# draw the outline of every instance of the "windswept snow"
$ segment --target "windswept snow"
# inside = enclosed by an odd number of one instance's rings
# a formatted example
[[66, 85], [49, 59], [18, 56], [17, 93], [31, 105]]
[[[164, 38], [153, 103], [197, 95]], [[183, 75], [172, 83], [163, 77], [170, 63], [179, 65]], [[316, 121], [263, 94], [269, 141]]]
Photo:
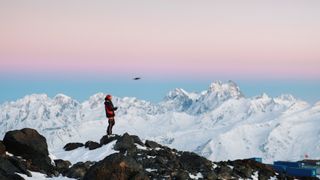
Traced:
[[55, 158], [53, 159], [61, 159], [70, 161], [73, 165], [74, 164], [78, 162], [95, 161], [99, 161], [103, 159], [111, 154], [118, 152], [112, 149], [116, 142], [117, 141], [115, 141], [94, 150], [88, 150], [90, 149], [84, 147], [78, 148], [74, 150], [70, 151], [64, 151], [63, 149], [54, 151], [52, 152], [53, 154], [51, 155]]
[[45, 179], [50, 180], [75, 180], [72, 178], [68, 178], [60, 175], [59, 177], [48, 177], [44, 174], [36, 172], [31, 172], [32, 177], [28, 177], [27, 175], [18, 173], [17, 174], [22, 177], [26, 180], [47, 180]]
[[[234, 82], [223, 83], [218, 81], [211, 84], [208, 89], [198, 93], [191, 93], [181, 89], [175, 89], [169, 93], [162, 102], [155, 104], [132, 97], [114, 98], [114, 103], [118, 108], [114, 133], [119, 134], [126, 132], [130, 134], [135, 134], [144, 139], [150, 139], [179, 150], [193, 151], [214, 161], [254, 157], [262, 157], [265, 163], [275, 160], [300, 160], [307, 156], [315, 159], [320, 158], [320, 132], [319, 128], [320, 118], [320, 102], [313, 105], [287, 94], [276, 97], [271, 97], [264, 93], [259, 96], [246, 98]], [[104, 93], [99, 93], [92, 96], [86, 101], [81, 103], [63, 94], [59, 94], [52, 98], [42, 94], [35, 94], [27, 96], [14, 102], [8, 102], [0, 105], [0, 136], [3, 137], [6, 131], [27, 127], [31, 127], [36, 129], [47, 138], [50, 152], [60, 158], [69, 159], [61, 152], [63, 146], [69, 142], [84, 142], [91, 140], [99, 142], [100, 138], [105, 134], [107, 123], [104, 110]], [[83, 154], [82, 160], [93, 158], [90, 154], [86, 154], [83, 147], [73, 153]], [[106, 149], [106, 152], [111, 152], [111, 149]]]

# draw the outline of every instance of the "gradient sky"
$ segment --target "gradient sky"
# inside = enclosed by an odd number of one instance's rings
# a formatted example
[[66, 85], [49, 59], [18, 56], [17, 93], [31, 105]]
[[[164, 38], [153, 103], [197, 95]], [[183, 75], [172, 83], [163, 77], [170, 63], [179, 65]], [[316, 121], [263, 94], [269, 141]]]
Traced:
[[[61, 92], [83, 100], [92, 93], [100, 91], [109, 92], [123, 96], [129, 95], [157, 101], [171, 88], [181, 86], [186, 89], [195, 90], [205, 89], [211, 81], [232, 79], [243, 86], [248, 95], [254, 95], [264, 92], [276, 95], [280, 93], [292, 93], [311, 102], [320, 101], [320, 0], [263, 0], [259, 1], [217, 0], [163, 0], [159, 1], [141, 0], [94, 0], [90, 1], [76, 0], [57, 0], [53, 1], [39, 0], [21, 1], [23, 0], [0, 1], [0, 77], [1, 89], [0, 102], [15, 99], [32, 92], [53, 94]], [[130, 79], [137, 75], [147, 79], [137, 84], [131, 84]]]

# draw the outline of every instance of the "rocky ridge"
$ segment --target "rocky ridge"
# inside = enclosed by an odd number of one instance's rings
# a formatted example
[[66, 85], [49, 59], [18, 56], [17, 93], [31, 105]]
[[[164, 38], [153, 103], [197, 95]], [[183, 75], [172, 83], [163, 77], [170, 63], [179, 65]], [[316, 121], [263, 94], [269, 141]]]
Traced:
[[[121, 136], [117, 135], [109, 137], [104, 135], [99, 142], [88, 141], [85, 143], [72, 143], [77, 145], [67, 151], [72, 151], [78, 148], [85, 148], [90, 151], [100, 148], [110, 143], [115, 142], [114, 147], [115, 152], [96, 162], [78, 162], [74, 164], [61, 159], [56, 159], [52, 161], [48, 155], [48, 150], [46, 147], [46, 139], [35, 130], [26, 128], [24, 129], [7, 132], [3, 142], [0, 142], [0, 178], [5, 180], [18, 179], [24, 179], [16, 173], [28, 175], [27, 176], [31, 177], [33, 172], [39, 172], [51, 177], [62, 175], [70, 178], [87, 180], [122, 179], [256, 179], [269, 179], [273, 178], [280, 179], [292, 179], [277, 173], [269, 166], [249, 159], [231, 161], [213, 162], [192, 152], [180, 151], [159, 144], [153, 141], [147, 140], [144, 142], [137, 136], [126, 133]], [[68, 144], [64, 147], [69, 147], [73, 144]]]

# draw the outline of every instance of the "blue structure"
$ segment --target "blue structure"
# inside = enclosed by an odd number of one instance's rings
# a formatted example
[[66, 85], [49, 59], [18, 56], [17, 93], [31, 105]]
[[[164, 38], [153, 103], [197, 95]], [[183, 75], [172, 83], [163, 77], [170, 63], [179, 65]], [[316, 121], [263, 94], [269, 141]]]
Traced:
[[316, 169], [314, 168], [294, 168], [291, 167], [287, 168], [287, 175], [299, 177], [316, 177]]
[[275, 171], [279, 173], [286, 173], [287, 169], [287, 166], [281, 165], [271, 165], [274, 170]]
[[274, 165], [280, 165], [289, 167], [300, 168], [302, 167], [303, 163], [299, 162], [295, 162], [283, 161], [276, 161], [275, 160]]
[[[320, 166], [316, 165], [311, 165], [307, 163], [301, 162], [280, 161], [279, 161], [276, 161], [272, 164], [274, 165], [270, 165], [273, 169], [275, 171], [279, 173], [284, 174], [289, 176], [300, 177], [316, 177], [318, 173], [319, 175], [320, 170]], [[262, 158], [254, 157], [249, 159], [257, 162], [262, 163]]]
[[316, 177], [317, 173], [317, 169], [315, 168], [310, 168], [304, 167], [304, 163], [298, 162], [280, 161], [275, 161], [273, 165], [271, 165], [276, 172], [285, 174], [290, 176], [301, 177]]

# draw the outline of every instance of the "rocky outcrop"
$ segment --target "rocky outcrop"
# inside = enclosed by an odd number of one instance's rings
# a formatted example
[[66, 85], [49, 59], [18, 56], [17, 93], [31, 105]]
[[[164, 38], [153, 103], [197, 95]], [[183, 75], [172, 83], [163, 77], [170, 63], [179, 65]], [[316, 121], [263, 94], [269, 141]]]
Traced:
[[70, 168], [62, 173], [65, 176], [70, 178], [81, 179], [83, 178], [89, 169], [89, 168], [95, 163], [93, 162], [88, 161], [84, 163], [83, 162], [79, 162], [75, 164]]
[[[10, 179], [19, 179], [20, 176], [17, 176], [16, 173], [19, 173], [24, 174], [30, 177], [31, 177], [31, 175], [29, 171], [27, 169], [26, 163], [22, 161], [22, 160], [15, 157], [6, 156], [4, 157], [0, 157], [0, 177], [1, 177], [1, 175], [6, 177]], [[0, 178], [1, 179], [4, 179], [2, 178]]]
[[[240, 178], [251, 179], [254, 174], [258, 172], [259, 179], [269, 179], [276, 176], [275, 172], [268, 166], [251, 160], [243, 160], [214, 163], [194, 153], [178, 151], [148, 140], [144, 144], [137, 136], [133, 136], [126, 133], [123, 135], [116, 138], [117, 141], [113, 149], [120, 152], [113, 154], [98, 162], [90, 168], [84, 177], [85, 180], [92, 179], [173, 179], [191, 179], [195, 177], [202, 179], [238, 179]], [[106, 137], [104, 142], [109, 141]]]
[[84, 180], [103, 180], [107, 179], [111, 180], [126, 179], [149, 179], [144, 173], [144, 171], [143, 166], [136, 161], [133, 157], [123, 155], [123, 154], [119, 153], [115, 153], [107, 157], [90, 168], [89, 170], [84, 177]]
[[115, 140], [117, 140], [121, 137], [119, 135], [115, 135], [111, 136], [106, 135], [104, 136], [100, 139], [100, 145], [104, 145], [109, 143]]
[[83, 147], [85, 145], [82, 143], [69, 143], [65, 145], [64, 148], [65, 151], [70, 151], [76, 149], [80, 147]]
[[20, 176], [16, 174], [7, 174], [4, 170], [3, 172], [0, 168], [0, 179], [3, 180], [23, 180], [25, 179]]
[[6, 148], [2, 141], [0, 141], [0, 156], [1, 156], [5, 155], [6, 149]]
[[92, 141], [87, 141], [85, 144], [85, 148], [89, 148], [87, 149], [92, 150], [102, 147], [101, 146], [99, 143]]
[[[16, 156], [10, 156], [3, 154], [0, 158], [0, 179], [8, 180], [15, 179], [22, 179], [17, 173], [25, 174], [28, 176], [32, 176], [28, 170], [36, 170], [48, 175], [58, 176], [59, 174], [71, 178], [89, 180], [137, 179], [141, 180], [154, 179], [206, 179], [210, 180], [221, 179], [251, 179], [255, 177], [259, 179], [284, 178], [289, 177], [277, 175], [270, 166], [251, 160], [242, 160], [219, 162], [212, 162], [203, 157], [191, 152], [178, 151], [149, 140], [142, 142], [138, 136], [129, 135], [127, 132], [121, 136], [105, 136], [101, 138], [100, 143], [89, 141], [84, 144], [80, 143], [69, 143], [63, 148], [69, 150], [84, 146], [90, 150], [102, 147], [104, 145], [116, 141], [113, 148], [117, 152], [106, 157], [102, 160], [98, 162], [79, 162], [73, 165], [68, 161], [60, 159], [54, 161], [55, 166], [48, 164], [49, 157], [45, 138], [32, 129], [25, 129], [17, 131], [11, 131], [7, 133], [3, 141], [5, 146], [9, 152]], [[21, 156], [22, 158], [14, 157]], [[40, 163], [41, 159], [44, 162]]]
[[35, 130], [28, 128], [24, 128], [26, 129], [10, 131], [6, 133], [3, 142], [6, 147], [6, 150], [16, 156], [20, 156], [24, 159], [30, 164], [29, 168], [34, 171], [45, 172], [49, 174], [54, 174], [54, 168], [49, 157], [48, 149], [46, 139]]
[[68, 170], [71, 165], [72, 164], [68, 161], [67, 161], [60, 159], [56, 159], [58, 160], [54, 160], [55, 164], [56, 170], [62, 174], [63, 173]]

